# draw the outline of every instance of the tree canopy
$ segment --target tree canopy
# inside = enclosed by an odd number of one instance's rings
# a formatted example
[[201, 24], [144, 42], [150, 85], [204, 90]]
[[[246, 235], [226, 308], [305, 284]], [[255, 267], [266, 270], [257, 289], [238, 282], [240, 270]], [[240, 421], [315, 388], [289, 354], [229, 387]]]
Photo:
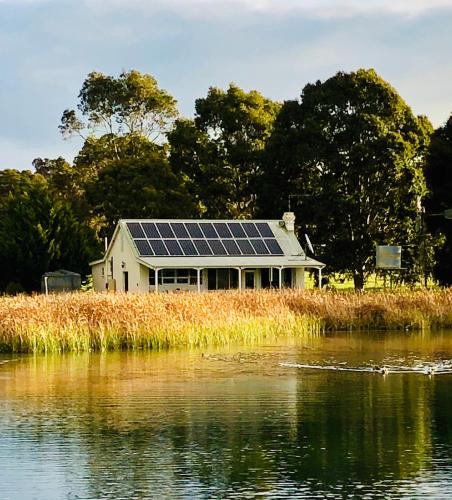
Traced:
[[353, 274], [356, 288], [362, 289], [365, 278], [373, 269], [376, 244], [415, 244], [419, 235], [417, 223], [418, 204], [426, 192], [423, 165], [431, 129], [428, 119], [415, 117], [407, 105], [392, 87], [372, 70], [361, 70], [351, 73], [339, 73], [324, 82], [306, 85], [300, 100], [284, 103], [267, 150], [265, 179], [262, 186], [263, 214], [268, 215], [286, 207], [289, 195], [299, 195], [296, 212], [303, 230], [311, 234], [316, 242], [326, 244], [323, 256], [331, 271], [349, 272]]
[[180, 178], [172, 172], [168, 160], [162, 151], [154, 148], [148, 144], [148, 148], [144, 147], [140, 155], [107, 162], [97, 175], [86, 184], [86, 198], [94, 216], [103, 220], [100, 236], [110, 236], [118, 220], [122, 218], [176, 218], [181, 216], [188, 217], [196, 215], [195, 207]]
[[83, 83], [79, 96], [78, 110], [81, 116], [74, 110], [68, 109], [64, 111], [59, 129], [64, 137], [69, 137], [74, 134], [82, 135], [86, 129], [92, 134], [108, 134], [113, 135], [138, 134], [155, 141], [166, 132], [177, 114], [175, 99], [164, 90], [160, 89], [154, 77], [148, 74], [142, 74], [136, 70], [122, 72], [117, 78], [94, 71], [89, 74]]
[[53, 187], [59, 178], [65, 177], [73, 187], [72, 197], [86, 223], [95, 228], [99, 236], [110, 235], [117, 220], [122, 217], [156, 217], [175, 216], [176, 206], [188, 214], [193, 214], [193, 204], [188, 197], [182, 178], [172, 172], [167, 159], [167, 147], [162, 144], [162, 139], [177, 115], [176, 102], [165, 90], [159, 88], [155, 79], [150, 75], [134, 71], [124, 72], [117, 78], [96, 72], [90, 73], [84, 82], [79, 95], [78, 109], [84, 123], [72, 109], [64, 112], [60, 129], [64, 137], [77, 133], [81, 135], [84, 130], [90, 132], [70, 168], [56, 160], [43, 162], [36, 161], [38, 168], [50, 178]]
[[2, 263], [2, 271], [0, 279], [0, 289], [5, 289], [14, 282], [19, 288], [28, 291], [39, 290], [42, 273], [63, 267], [83, 274], [89, 271], [89, 261], [96, 257], [98, 249], [94, 233], [75, 217], [69, 205], [54, 197], [45, 180], [41, 175], [20, 174], [28, 180], [9, 193], [0, 208], [0, 259]]
[[436, 252], [436, 264], [434, 268], [434, 276], [442, 285], [452, 285], [452, 222], [439, 215], [429, 215], [433, 214], [442, 214], [444, 210], [452, 208], [452, 115], [445, 125], [437, 129], [433, 134], [427, 163], [426, 174], [429, 191], [426, 204], [427, 214], [426, 219], [428, 228], [431, 232], [444, 238], [443, 246], [438, 248]]
[[[110, 235], [118, 218], [163, 218], [192, 217], [227, 218], [278, 217], [287, 210], [290, 199], [302, 235], [305, 231], [318, 246], [315, 257], [327, 263], [327, 272], [353, 275], [356, 288], [362, 290], [366, 278], [374, 269], [376, 244], [402, 245], [405, 278], [414, 280], [425, 274], [436, 244], [434, 276], [442, 284], [452, 284], [452, 224], [443, 218], [429, 216], [451, 208], [452, 119], [433, 133], [427, 117], [416, 117], [394, 88], [372, 71], [362, 69], [350, 73], [340, 72], [326, 80], [304, 86], [299, 99], [278, 103], [253, 90], [248, 92], [231, 83], [226, 90], [210, 87], [206, 96], [196, 100], [194, 119], [178, 118], [175, 99], [150, 75], [134, 70], [122, 72], [118, 77], [92, 71], [82, 84], [76, 109], [65, 109], [59, 128], [64, 138], [77, 134], [85, 141], [71, 164], [63, 158], [36, 158], [33, 164], [36, 172], [0, 171], [0, 257], [8, 270], [0, 277], [0, 290], [15, 281], [29, 291], [38, 288], [41, 273], [61, 266], [77, 271], [88, 271], [87, 263], [99, 251], [101, 238]], [[441, 250], [436, 243], [445, 242]]]
[[197, 99], [195, 105], [196, 112], [194, 120], [177, 120], [174, 130], [169, 134], [170, 154], [170, 161], [174, 171], [183, 174], [187, 180], [188, 189], [197, 202], [200, 212], [207, 217], [232, 217], [241, 218], [253, 216], [256, 210], [256, 197], [257, 183], [261, 173], [261, 161], [266, 142], [271, 133], [280, 105], [264, 97], [257, 91], [246, 92], [231, 83], [227, 91], [216, 88], [210, 88], [206, 97]]

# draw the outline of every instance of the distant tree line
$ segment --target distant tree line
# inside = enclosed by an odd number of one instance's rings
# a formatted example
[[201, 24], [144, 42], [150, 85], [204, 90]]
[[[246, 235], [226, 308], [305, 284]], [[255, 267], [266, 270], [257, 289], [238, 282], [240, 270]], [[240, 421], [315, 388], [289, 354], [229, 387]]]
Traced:
[[80, 135], [84, 143], [71, 165], [63, 158], [35, 158], [33, 171], [0, 170], [0, 257], [3, 269], [0, 278], [0, 291], [38, 290], [42, 273], [59, 267], [89, 274], [88, 262], [102, 254], [102, 239], [110, 235], [119, 218], [279, 218], [291, 199], [301, 234], [307, 232], [320, 246], [316, 257], [327, 263], [327, 273], [342, 273], [353, 277], [356, 289], [362, 289], [375, 264], [375, 245], [380, 244], [403, 245], [405, 280], [412, 283], [431, 276], [444, 286], [452, 283], [452, 221], [434, 215], [452, 207], [452, 119], [435, 131], [425, 116], [415, 116], [396, 90], [370, 69], [348, 73], [340, 72], [325, 81], [304, 86], [299, 99], [276, 103], [256, 91], [246, 92], [232, 83], [226, 90], [210, 87], [206, 96], [196, 100], [194, 119], [179, 116], [175, 99], [159, 86], [153, 76], [133, 70], [114, 77], [93, 71], [82, 84], [77, 110], [65, 109], [59, 128], [64, 138]]

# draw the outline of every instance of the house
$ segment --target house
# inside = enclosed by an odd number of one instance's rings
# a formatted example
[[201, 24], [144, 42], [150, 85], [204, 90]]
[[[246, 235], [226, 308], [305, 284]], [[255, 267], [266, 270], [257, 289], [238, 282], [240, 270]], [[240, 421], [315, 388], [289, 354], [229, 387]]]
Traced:
[[305, 270], [318, 269], [320, 283], [323, 264], [307, 256], [297, 239], [294, 230], [294, 213], [286, 212], [281, 220], [131, 220], [127, 219], [119, 221], [103, 258], [91, 263], [95, 291], [120, 291], [144, 293], [151, 291], [169, 291], [186, 290], [199, 291], [226, 289], [294, 288], [305, 288]]

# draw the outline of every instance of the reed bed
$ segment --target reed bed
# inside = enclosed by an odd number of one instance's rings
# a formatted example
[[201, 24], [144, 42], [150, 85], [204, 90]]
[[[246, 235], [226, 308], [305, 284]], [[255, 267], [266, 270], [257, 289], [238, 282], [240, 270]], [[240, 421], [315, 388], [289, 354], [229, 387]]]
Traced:
[[36, 296], [0, 297], [0, 350], [11, 352], [34, 352], [97, 351], [128, 349], [155, 349], [229, 344], [234, 342], [251, 343], [285, 336], [300, 337], [319, 335], [328, 330], [361, 330], [394, 329], [413, 330], [452, 327], [452, 289], [432, 291], [366, 293], [362, 294], [314, 291], [271, 291], [153, 294], [145, 295], [80, 293], [48, 296]]

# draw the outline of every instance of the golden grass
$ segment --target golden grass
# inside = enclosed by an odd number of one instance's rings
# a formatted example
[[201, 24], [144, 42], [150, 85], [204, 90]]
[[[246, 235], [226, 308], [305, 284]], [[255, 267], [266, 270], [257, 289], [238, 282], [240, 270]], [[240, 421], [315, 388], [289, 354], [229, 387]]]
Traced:
[[282, 291], [221, 292], [198, 294], [190, 293], [137, 295], [81, 293], [49, 296], [36, 296], [0, 297], [0, 350], [19, 352], [51, 352], [182, 347], [210, 345], [224, 345], [235, 342], [256, 342], [281, 336], [296, 336], [317, 335], [326, 330], [421, 329], [440, 327], [452, 327], [452, 290], [372, 293], [368, 294], [287, 290]]

